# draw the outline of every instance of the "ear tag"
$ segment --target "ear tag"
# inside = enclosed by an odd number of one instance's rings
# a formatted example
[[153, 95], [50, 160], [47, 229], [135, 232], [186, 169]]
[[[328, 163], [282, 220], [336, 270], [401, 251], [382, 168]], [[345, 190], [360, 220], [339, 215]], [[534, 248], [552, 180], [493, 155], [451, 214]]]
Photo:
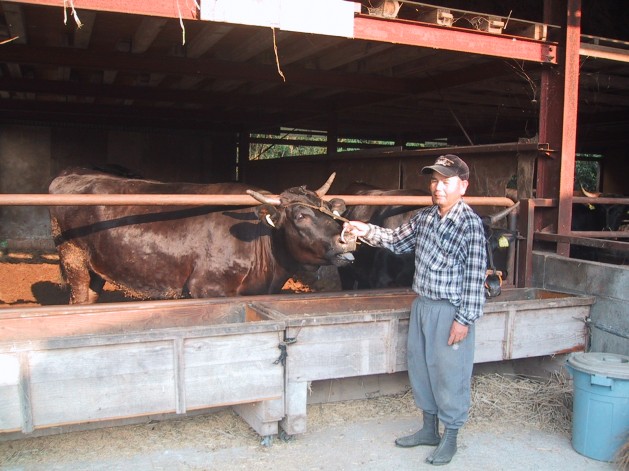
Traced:
[[498, 240], [498, 244], [500, 248], [505, 248], [509, 247], [509, 241], [506, 236], [501, 236]]
[[265, 217], [266, 220], [269, 225], [274, 228], [276, 227], [271, 218], [269, 214], [266, 214]]

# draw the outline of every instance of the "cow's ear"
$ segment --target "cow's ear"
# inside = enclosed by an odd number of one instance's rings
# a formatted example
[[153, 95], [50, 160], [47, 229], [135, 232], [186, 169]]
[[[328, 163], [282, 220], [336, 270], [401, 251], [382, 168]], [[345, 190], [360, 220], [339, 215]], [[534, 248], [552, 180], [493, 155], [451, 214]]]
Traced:
[[274, 206], [269, 204], [264, 204], [259, 206], [255, 210], [257, 215], [260, 220], [266, 225], [273, 228], [276, 228], [280, 218], [280, 214]]
[[332, 212], [337, 215], [340, 216], [346, 211], [346, 206], [344, 200], [338, 198], [334, 198], [329, 201], [329, 202]]

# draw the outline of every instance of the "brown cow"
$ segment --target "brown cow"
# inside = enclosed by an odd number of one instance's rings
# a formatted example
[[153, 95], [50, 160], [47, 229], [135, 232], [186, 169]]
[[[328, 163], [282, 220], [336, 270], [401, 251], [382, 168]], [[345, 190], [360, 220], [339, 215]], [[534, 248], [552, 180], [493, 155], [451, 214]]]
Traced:
[[[288, 189], [276, 200], [254, 207], [109, 206], [56, 206], [50, 208], [53, 237], [59, 252], [61, 265], [71, 291], [70, 303], [90, 303], [96, 301], [106, 281], [120, 288], [133, 297], [147, 299], [201, 298], [205, 297], [278, 293], [294, 272], [305, 267], [314, 269], [322, 265], [342, 265], [353, 260], [350, 250], [354, 247], [352, 241], [341, 241], [341, 224], [332, 217], [332, 211], [342, 213], [345, 208], [344, 202], [338, 199], [326, 202], [321, 199], [332, 183], [334, 173], [323, 187], [314, 192], [302, 187]], [[48, 191], [55, 194], [243, 194], [251, 187], [238, 183], [201, 184], [183, 183], [167, 183], [138, 179], [127, 179], [94, 170], [71, 168], [64, 171], [52, 181]], [[250, 192], [257, 198], [264, 198], [260, 193]]]

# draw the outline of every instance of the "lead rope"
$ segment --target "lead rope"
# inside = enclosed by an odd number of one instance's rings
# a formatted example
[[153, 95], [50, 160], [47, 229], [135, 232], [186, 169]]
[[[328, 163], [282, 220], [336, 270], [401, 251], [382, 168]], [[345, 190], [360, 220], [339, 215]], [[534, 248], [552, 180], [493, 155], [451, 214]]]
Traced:
[[[322, 201], [321, 205], [317, 206], [306, 203], [300, 202], [289, 203], [287, 206], [294, 205], [300, 205], [305, 206], [318, 211], [329, 216], [335, 220], [341, 221], [347, 223], [351, 221], [334, 211], [331, 211], [323, 205], [323, 199]], [[346, 243], [344, 236], [346, 231], [346, 227], [343, 227], [340, 237], [341, 242]], [[361, 242], [373, 247], [374, 246], [363, 238], [358, 236], [357, 240], [361, 241]]]

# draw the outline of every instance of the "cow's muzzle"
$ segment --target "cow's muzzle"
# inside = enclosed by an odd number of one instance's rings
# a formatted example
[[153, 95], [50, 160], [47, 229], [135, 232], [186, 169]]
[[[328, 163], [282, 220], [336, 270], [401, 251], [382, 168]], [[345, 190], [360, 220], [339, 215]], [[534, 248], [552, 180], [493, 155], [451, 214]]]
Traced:
[[346, 227], [343, 227], [340, 236], [340, 240], [344, 247], [346, 251], [351, 252], [355, 251], [357, 248], [357, 237], [354, 235], [348, 232]]

